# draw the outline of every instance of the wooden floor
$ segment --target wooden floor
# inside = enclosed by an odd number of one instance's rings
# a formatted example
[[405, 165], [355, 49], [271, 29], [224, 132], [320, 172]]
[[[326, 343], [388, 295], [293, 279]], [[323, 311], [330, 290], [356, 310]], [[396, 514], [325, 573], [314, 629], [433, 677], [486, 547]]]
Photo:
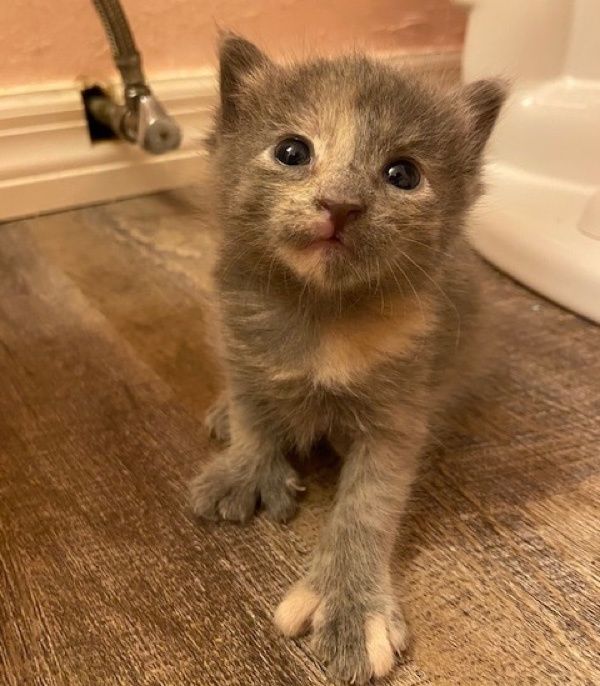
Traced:
[[[314, 542], [332, 492], [333, 467], [325, 463], [308, 475], [309, 490], [300, 515], [290, 526], [278, 526], [261, 516], [245, 528], [198, 525], [187, 510], [185, 485], [210, 448], [200, 420], [218, 385], [213, 362], [203, 342], [206, 264], [211, 239], [202, 223], [202, 198], [189, 190], [0, 225], [0, 685], [301, 686], [330, 683], [304, 642], [287, 642], [274, 633], [269, 616], [287, 585], [295, 579]], [[433, 456], [419, 486], [394, 563], [395, 579], [414, 633], [411, 653], [385, 685], [596, 685], [600, 683], [599, 633], [600, 329], [525, 291], [507, 278], [486, 267], [485, 286], [500, 351], [496, 373], [475, 395]]]

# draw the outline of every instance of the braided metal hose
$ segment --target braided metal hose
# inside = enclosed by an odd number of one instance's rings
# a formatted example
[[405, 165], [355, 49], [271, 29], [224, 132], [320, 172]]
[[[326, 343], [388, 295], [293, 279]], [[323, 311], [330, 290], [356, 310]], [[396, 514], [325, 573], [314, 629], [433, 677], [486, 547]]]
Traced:
[[146, 150], [154, 154], [160, 154], [179, 147], [181, 140], [181, 131], [176, 122], [168, 115], [159, 101], [150, 90], [143, 73], [141, 56], [138, 50], [126, 16], [119, 0], [92, 0], [105, 29], [115, 64], [119, 70], [124, 84], [124, 106], [113, 102], [106, 93], [95, 97], [89, 104], [89, 110], [96, 119], [108, 126], [120, 137], [138, 144]]

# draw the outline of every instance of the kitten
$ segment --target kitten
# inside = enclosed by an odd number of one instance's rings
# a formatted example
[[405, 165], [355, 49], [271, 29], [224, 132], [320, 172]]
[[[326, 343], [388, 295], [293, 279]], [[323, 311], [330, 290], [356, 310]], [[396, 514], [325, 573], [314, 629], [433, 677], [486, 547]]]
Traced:
[[274, 614], [277, 627], [290, 637], [312, 627], [314, 648], [336, 678], [360, 683], [386, 674], [406, 642], [406, 625], [392, 597], [389, 564], [396, 526], [401, 517], [435, 418], [465, 378], [471, 353], [465, 347], [477, 330], [476, 305], [469, 253], [461, 234], [467, 212], [480, 192], [481, 155], [505, 96], [501, 84], [484, 80], [447, 93], [392, 68], [360, 56], [283, 67], [273, 63], [251, 43], [230, 35], [222, 41], [220, 57], [220, 104], [210, 148], [218, 192], [217, 212], [222, 234], [215, 280], [227, 390], [206, 419], [214, 432], [230, 441], [227, 448], [211, 460], [191, 485], [193, 511], [202, 517], [246, 521], [259, 504], [278, 522], [293, 516], [299, 480], [285, 456], [291, 450], [307, 451], [318, 438], [327, 437], [344, 460], [336, 498], [306, 576], [291, 589]]

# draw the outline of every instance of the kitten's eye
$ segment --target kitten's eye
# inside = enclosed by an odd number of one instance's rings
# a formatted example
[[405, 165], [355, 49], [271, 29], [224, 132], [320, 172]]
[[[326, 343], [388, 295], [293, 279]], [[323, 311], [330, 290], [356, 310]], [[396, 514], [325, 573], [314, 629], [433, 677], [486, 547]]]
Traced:
[[311, 153], [309, 145], [303, 140], [295, 138], [287, 138], [278, 143], [274, 151], [275, 158], [281, 163], [287, 166], [294, 166], [305, 165], [309, 163], [311, 159]]
[[421, 179], [421, 175], [417, 167], [412, 161], [406, 159], [402, 159], [394, 162], [385, 168], [384, 175], [387, 182], [402, 190], [414, 190], [420, 183]]

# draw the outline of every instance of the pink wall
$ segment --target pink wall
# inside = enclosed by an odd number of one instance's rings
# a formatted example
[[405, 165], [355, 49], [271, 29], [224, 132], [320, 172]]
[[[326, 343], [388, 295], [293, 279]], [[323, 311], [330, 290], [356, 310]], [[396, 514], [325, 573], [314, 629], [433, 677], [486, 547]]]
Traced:
[[[376, 51], [442, 51], [458, 49], [463, 41], [464, 13], [448, 0], [122, 0], [145, 58], [147, 73], [195, 69], [214, 61], [215, 25], [233, 29], [256, 41], [274, 53], [302, 55], [315, 51], [328, 52], [356, 46]], [[90, 0], [0, 0], [0, 25], [3, 31], [0, 46], [0, 87], [23, 86], [46, 82], [103, 77], [113, 72], [106, 43]]]

